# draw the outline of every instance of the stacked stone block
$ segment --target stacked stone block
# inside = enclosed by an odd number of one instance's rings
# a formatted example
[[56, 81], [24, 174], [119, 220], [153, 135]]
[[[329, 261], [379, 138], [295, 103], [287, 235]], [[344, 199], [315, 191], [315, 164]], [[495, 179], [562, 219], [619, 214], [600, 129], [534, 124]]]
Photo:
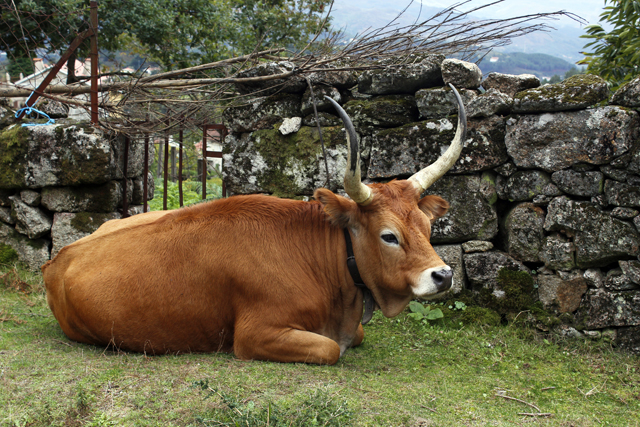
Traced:
[[[124, 141], [122, 137], [110, 136], [86, 124], [63, 119], [52, 125], [22, 127], [13, 117], [13, 111], [4, 107], [0, 107], [0, 198], [0, 244], [3, 250], [12, 250], [16, 252], [19, 260], [34, 270], [39, 270], [41, 265], [57, 254], [61, 248], [93, 232], [105, 221], [121, 217], [123, 204], [124, 160]], [[144, 149], [142, 144], [132, 143], [128, 159], [127, 179], [129, 214], [142, 212], [143, 161]], [[153, 197], [153, 180], [149, 178], [149, 197]]]
[[[236, 88], [245, 95], [259, 89], [268, 94], [243, 107], [226, 109], [225, 118], [230, 131], [225, 148], [225, 178], [231, 193], [267, 193], [285, 197], [310, 198], [316, 188], [324, 186], [339, 192], [347, 155], [342, 123], [320, 95], [328, 95], [341, 104], [353, 120], [360, 139], [364, 182], [406, 178], [433, 161], [446, 150], [456, 130], [457, 111], [448, 82], [460, 90], [468, 115], [468, 132], [461, 156], [452, 169], [427, 191], [444, 197], [451, 205], [449, 213], [433, 224], [432, 242], [443, 259], [455, 268], [454, 291], [489, 292], [498, 298], [504, 295], [496, 278], [502, 268], [525, 271], [534, 275], [538, 301], [550, 312], [571, 323], [563, 328], [576, 335], [620, 337], [619, 344], [640, 352], [640, 332], [640, 168], [639, 113], [640, 77], [618, 91], [610, 100], [606, 82], [594, 75], [577, 75], [557, 84], [542, 86], [536, 76], [514, 76], [492, 73], [484, 78], [476, 65], [432, 54], [404, 66], [392, 65], [357, 73], [342, 72], [339, 79], [325, 72], [308, 76], [316, 97], [329, 168], [329, 178], [325, 173], [316, 121], [311, 109], [308, 84], [302, 77], [269, 81], [270, 89], [249, 84]], [[293, 69], [293, 64], [273, 63], [252, 69], [247, 75], [266, 75]], [[301, 124], [297, 132], [281, 132], [283, 122], [298, 116]]]

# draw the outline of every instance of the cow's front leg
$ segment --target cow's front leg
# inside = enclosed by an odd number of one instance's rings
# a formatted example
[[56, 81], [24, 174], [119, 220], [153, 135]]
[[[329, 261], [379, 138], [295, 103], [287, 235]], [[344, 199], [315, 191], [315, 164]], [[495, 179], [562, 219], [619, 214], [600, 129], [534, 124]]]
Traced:
[[355, 347], [360, 345], [363, 342], [364, 338], [364, 331], [363, 326], [360, 322], [357, 329], [356, 334], [356, 335], [351, 345], [351, 347]]
[[237, 357], [248, 360], [265, 360], [281, 362], [294, 362], [335, 365], [340, 356], [340, 347], [334, 340], [315, 333], [289, 328], [281, 328], [260, 326], [237, 328], [234, 334], [234, 352]]

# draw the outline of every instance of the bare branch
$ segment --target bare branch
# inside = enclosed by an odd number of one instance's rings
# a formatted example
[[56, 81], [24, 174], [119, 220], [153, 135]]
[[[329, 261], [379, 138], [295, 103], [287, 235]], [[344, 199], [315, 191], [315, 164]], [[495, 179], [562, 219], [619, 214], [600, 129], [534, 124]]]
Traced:
[[[140, 72], [120, 77], [120, 81], [99, 85], [99, 92], [110, 92], [109, 101], [100, 106], [109, 115], [100, 122], [101, 126], [119, 132], [138, 134], [142, 132], [160, 133], [181, 127], [195, 127], [207, 120], [210, 124], [214, 115], [220, 115], [223, 107], [240, 105], [257, 96], [264, 96], [265, 91], [279, 90], [290, 78], [305, 78], [314, 82], [309, 74], [368, 70], [394, 67], [421, 62], [427, 54], [438, 53], [477, 63], [494, 48], [510, 44], [513, 39], [531, 33], [553, 29], [546, 23], [564, 16], [584, 23], [578, 16], [562, 11], [521, 16], [505, 19], [475, 19], [474, 15], [505, 0], [495, 0], [463, 12], [458, 10], [471, 1], [465, 0], [444, 9], [425, 19], [418, 17], [409, 25], [401, 24], [401, 17], [406, 14], [410, 3], [398, 16], [382, 28], [368, 29], [347, 41], [342, 31], [326, 31], [331, 7], [314, 35], [302, 51], [292, 52], [280, 47], [258, 51], [261, 41], [253, 53], [193, 67], [142, 77]], [[88, 85], [60, 85], [48, 87], [43, 95], [56, 101], [87, 109], [85, 99], [71, 97], [91, 93]], [[244, 78], [244, 72], [260, 61], [289, 61], [294, 66], [279, 74]], [[0, 84], [0, 97], [28, 97], [33, 90]], [[239, 95], [233, 84], [252, 84], [271, 81], [270, 88], [255, 89], [254, 93]], [[200, 72], [197, 78], [186, 78]]]

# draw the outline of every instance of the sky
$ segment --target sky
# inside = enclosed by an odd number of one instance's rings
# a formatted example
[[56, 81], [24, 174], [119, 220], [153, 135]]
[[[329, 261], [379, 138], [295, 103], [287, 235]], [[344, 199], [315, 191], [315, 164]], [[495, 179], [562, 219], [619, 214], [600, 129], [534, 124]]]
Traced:
[[[563, 18], [547, 22], [553, 26], [567, 26], [575, 28], [583, 28], [587, 25], [599, 23], [599, 18], [605, 6], [605, 0], [537, 0], [533, 1], [521, 0], [503, 0], [473, 13], [473, 17], [501, 19], [540, 13], [548, 13], [565, 11], [579, 16], [585, 20], [581, 22], [567, 18]], [[460, 4], [456, 10], [466, 11], [497, 1], [493, 0], [390, 0], [334, 0], [334, 17], [347, 11], [347, 15], [343, 19], [349, 26], [358, 27], [358, 18], [374, 22], [376, 15], [380, 18], [387, 17], [391, 11], [393, 16], [406, 7], [408, 7], [407, 14], [413, 16], [420, 13], [420, 3], [427, 8], [444, 9], [456, 3]], [[421, 10], [425, 17], [430, 16], [434, 9]], [[354, 12], [361, 12], [363, 16], [353, 15]]]
[[[595, 24], [599, 22], [599, 16], [603, 11], [605, 5], [603, 0], [539, 0], [533, 1], [511, 0], [506, 0], [501, 3], [497, 4], [486, 9], [487, 13], [491, 11], [491, 17], [496, 18], [506, 18], [516, 16], [538, 13], [554, 12], [563, 10], [578, 15], [588, 21], [587, 25], [591, 24]], [[439, 7], [443, 8], [449, 6], [454, 2], [445, 0], [421, 0], [424, 6]], [[473, 0], [458, 9], [464, 11], [491, 2]], [[570, 19], [564, 18], [556, 24], [578, 27], [582, 25]]]
[[[605, 6], [605, 0], [537, 0], [533, 1], [519, 0], [504, 0], [475, 12], [471, 16], [475, 19], [504, 19], [541, 13], [550, 13], [562, 11], [580, 16], [584, 20], [578, 21], [564, 17], [557, 19], [537, 20], [532, 22], [547, 25], [548, 32], [536, 32], [526, 36], [513, 39], [512, 44], [501, 49], [505, 51], [548, 54], [562, 58], [572, 63], [582, 59], [585, 41], [581, 36], [585, 34], [585, 26], [599, 23], [599, 18]], [[457, 10], [465, 12], [496, 1], [494, 0], [453, 0], [412, 0], [374, 0], [334, 0], [332, 24], [339, 28], [345, 28], [350, 35], [373, 28], [380, 28], [394, 20], [403, 9], [408, 8], [400, 21], [395, 21], [404, 25], [413, 23], [414, 19], [420, 17], [426, 19], [442, 9], [458, 3]], [[611, 29], [605, 25], [606, 31]]]

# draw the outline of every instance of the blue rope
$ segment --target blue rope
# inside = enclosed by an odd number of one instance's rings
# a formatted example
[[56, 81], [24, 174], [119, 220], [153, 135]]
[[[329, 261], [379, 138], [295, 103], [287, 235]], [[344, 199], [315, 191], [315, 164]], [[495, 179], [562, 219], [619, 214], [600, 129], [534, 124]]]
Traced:
[[[23, 113], [28, 116], [32, 113], [36, 113], [43, 117], [49, 120], [47, 122], [42, 124], [32, 123], [24, 123], [21, 125], [22, 127], [33, 126], [44, 126], [48, 125], [55, 124], [55, 120], [50, 118], [50, 116], [43, 112], [36, 109], [32, 107], [25, 106], [17, 111], [16, 110], [15, 117], [17, 118]], [[34, 92], [33, 91], [24, 104], [27, 105], [30, 99]]]

